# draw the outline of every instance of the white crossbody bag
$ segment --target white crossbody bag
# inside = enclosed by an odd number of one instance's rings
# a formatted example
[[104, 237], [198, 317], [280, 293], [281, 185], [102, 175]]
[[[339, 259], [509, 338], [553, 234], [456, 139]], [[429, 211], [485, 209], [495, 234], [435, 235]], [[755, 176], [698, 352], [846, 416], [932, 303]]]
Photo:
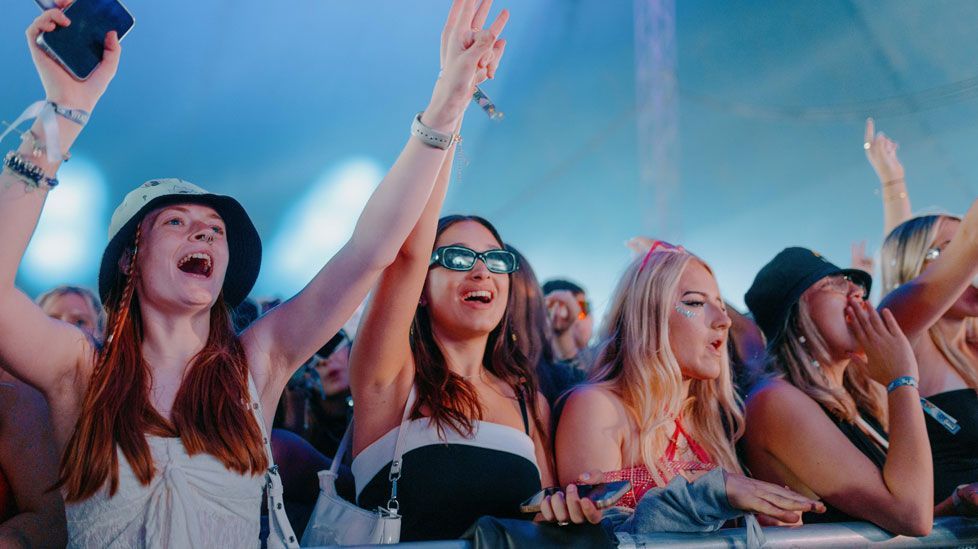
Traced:
[[345, 500], [336, 493], [335, 484], [339, 464], [347, 449], [353, 429], [352, 421], [344, 434], [330, 468], [319, 472], [320, 494], [302, 539], [302, 546], [385, 544], [399, 543], [401, 520], [397, 498], [397, 487], [401, 472], [404, 436], [409, 414], [417, 397], [413, 386], [402, 415], [389, 476], [391, 483], [391, 495], [386, 507], [378, 507], [376, 511], [364, 509]]
[[266, 499], [268, 511], [268, 523], [269, 531], [266, 544], [268, 549], [299, 549], [299, 544], [285, 510], [283, 498], [283, 485], [278, 471], [278, 467], [274, 462], [271, 445], [271, 441], [266, 429], [259, 395], [252, 379], [249, 374], [249, 390], [251, 394], [252, 404], [251, 408], [256, 417], [261, 431], [269, 465], [269, 469], [265, 473], [266, 487]]

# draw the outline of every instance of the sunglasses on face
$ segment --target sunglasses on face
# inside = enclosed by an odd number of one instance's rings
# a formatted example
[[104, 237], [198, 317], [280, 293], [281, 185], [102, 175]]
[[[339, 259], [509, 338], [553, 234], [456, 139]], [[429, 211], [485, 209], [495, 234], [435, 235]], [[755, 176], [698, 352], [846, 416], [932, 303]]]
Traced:
[[865, 299], [868, 293], [866, 287], [849, 275], [835, 275], [829, 277], [817, 287], [817, 289], [830, 291], [835, 293], [839, 293], [848, 296], [852, 291], [853, 285], [858, 289], [860, 298]]
[[481, 259], [489, 271], [498, 274], [509, 274], [515, 272], [518, 268], [518, 260], [512, 252], [500, 249], [490, 250], [483, 252], [478, 252], [466, 247], [454, 245], [441, 247], [434, 250], [429, 266], [441, 266], [452, 271], [469, 271], [473, 269], [477, 260]]

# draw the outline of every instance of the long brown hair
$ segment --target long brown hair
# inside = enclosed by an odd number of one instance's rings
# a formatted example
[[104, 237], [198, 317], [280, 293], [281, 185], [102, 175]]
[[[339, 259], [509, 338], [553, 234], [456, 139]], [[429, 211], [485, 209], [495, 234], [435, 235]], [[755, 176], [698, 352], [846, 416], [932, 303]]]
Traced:
[[146, 436], [180, 437], [187, 454], [207, 453], [214, 456], [229, 469], [240, 474], [263, 472], [268, 466], [259, 426], [249, 408], [248, 367], [243, 348], [232, 328], [229, 309], [221, 293], [210, 312], [210, 328], [206, 345], [192, 360], [174, 400], [171, 421], [167, 421], [151, 405], [149, 395], [152, 375], [142, 355], [143, 328], [135, 282], [139, 275], [136, 258], [142, 231], [138, 228], [129, 255], [128, 274], [117, 271], [106, 305], [110, 330], [104, 348], [96, 353], [95, 364], [76, 425], [61, 460], [59, 485], [64, 488], [66, 502], [80, 501], [91, 496], [109, 480], [109, 496], [114, 495], [119, 485], [119, 466], [116, 448], [120, 449], [141, 484], [148, 485], [156, 472]]
[[867, 373], [855, 363], [850, 363], [845, 370], [842, 387], [833, 387], [820, 370], [818, 360], [825, 360], [829, 355], [826, 343], [810, 315], [807, 303], [803, 298], [791, 307], [786, 323], [786, 329], [768, 345], [768, 370], [775, 377], [784, 379], [799, 389], [836, 417], [850, 423], [855, 422], [860, 411], [870, 414], [885, 427], [887, 423], [885, 396], [880, 385], [872, 382]]
[[[434, 338], [428, 307], [418, 306], [411, 329], [410, 344], [416, 367], [415, 382], [417, 389], [417, 401], [412, 412], [412, 418], [421, 417], [421, 409], [426, 408], [440, 435], [449, 427], [465, 437], [474, 433], [474, 421], [483, 419], [483, 410], [475, 388], [471, 383], [447, 368], [444, 356]], [[524, 335], [516, 332], [509, 305], [501, 321], [490, 333], [483, 357], [483, 368], [506, 382], [516, 395], [523, 395], [535, 426], [546, 449], [548, 433], [538, 415], [536, 407], [537, 383], [534, 371], [536, 365], [518, 343], [518, 339]], [[489, 231], [502, 248], [503, 242], [497, 230], [486, 219], [476, 216], [451, 215], [439, 219], [436, 235], [440, 235], [452, 225], [465, 221], [477, 222]], [[513, 300], [514, 284], [509, 284], [508, 300]]]

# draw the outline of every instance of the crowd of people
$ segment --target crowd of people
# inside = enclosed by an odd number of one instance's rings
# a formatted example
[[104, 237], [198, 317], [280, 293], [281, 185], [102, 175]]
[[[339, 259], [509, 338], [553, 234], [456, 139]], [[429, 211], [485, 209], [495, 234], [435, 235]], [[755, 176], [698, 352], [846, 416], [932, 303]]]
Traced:
[[[319, 471], [336, 470], [336, 493], [350, 503], [399, 516], [401, 541], [459, 538], [483, 517], [525, 521], [566, 532], [598, 528], [631, 533], [710, 532], [741, 520], [767, 526], [863, 520], [899, 535], [926, 536], [938, 515], [978, 516], [978, 204], [963, 215], [912, 216], [907, 185], [894, 142], [867, 123], [863, 149], [880, 180], [887, 237], [881, 250], [882, 301], [871, 305], [872, 267], [864, 259], [845, 269], [806, 247], [788, 247], [760, 268], [745, 298], [749, 313], [739, 313], [725, 302], [710, 263], [679, 245], [641, 237], [630, 242], [637, 255], [623, 273], [598, 331], [585, 288], [566, 278], [539, 283], [529, 261], [483, 217], [441, 214], [464, 113], [476, 85], [494, 76], [505, 50], [506, 9], [489, 24], [490, 0], [454, 0], [442, 34], [441, 72], [403, 150], [368, 202], [349, 241], [296, 296], [259, 304], [249, 298], [261, 260], [261, 240], [239, 202], [178, 179], [153, 179], [129, 193], [113, 214], [96, 290], [62, 285], [32, 300], [14, 285], [23, 255], [63, 160], [115, 74], [122, 50], [114, 33], [106, 36], [103, 62], [89, 80], [76, 81], [36, 46], [37, 35], [71, 23], [60, 9], [46, 10], [27, 30], [28, 45], [55, 120], [38, 120], [5, 158], [0, 181], [0, 514], [1, 546], [142, 547], [256, 546], [260, 539], [293, 547], [306, 531], [344, 529], [344, 524], [320, 524], [314, 510], [321, 493]], [[624, 480], [631, 486], [611, 509], [601, 509], [579, 493], [579, 485]], [[549, 486], [536, 514], [522, 513], [520, 504]], [[362, 319], [343, 328], [362, 305]]]

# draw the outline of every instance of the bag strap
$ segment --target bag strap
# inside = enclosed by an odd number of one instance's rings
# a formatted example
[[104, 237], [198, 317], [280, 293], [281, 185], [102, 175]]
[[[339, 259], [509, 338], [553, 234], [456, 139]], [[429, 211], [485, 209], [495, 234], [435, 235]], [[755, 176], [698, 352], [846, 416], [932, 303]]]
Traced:
[[350, 441], [353, 430], [353, 420], [351, 420], [348, 425], [340, 442], [329, 469], [327, 473], [334, 477], [338, 476], [338, 471], [339, 465], [345, 455], [348, 446]]
[[251, 408], [256, 417], [261, 432], [269, 466], [265, 474], [267, 499], [269, 530], [269, 537], [277, 536], [285, 547], [292, 549], [298, 549], [299, 545], [286, 513], [283, 500], [283, 486], [278, 471], [278, 466], [275, 464], [271, 446], [271, 440], [265, 426], [265, 422], [260, 397], [252, 377], [249, 372], [248, 376], [249, 392], [252, 403]]
[[416, 387], [412, 384], [402, 415], [402, 419], [398, 431], [389, 477], [391, 484], [391, 495], [387, 505], [388, 511], [396, 515], [399, 514], [399, 504], [397, 500], [397, 484], [401, 476], [401, 469], [405, 438], [406, 425], [409, 420], [410, 413], [416, 401]]

